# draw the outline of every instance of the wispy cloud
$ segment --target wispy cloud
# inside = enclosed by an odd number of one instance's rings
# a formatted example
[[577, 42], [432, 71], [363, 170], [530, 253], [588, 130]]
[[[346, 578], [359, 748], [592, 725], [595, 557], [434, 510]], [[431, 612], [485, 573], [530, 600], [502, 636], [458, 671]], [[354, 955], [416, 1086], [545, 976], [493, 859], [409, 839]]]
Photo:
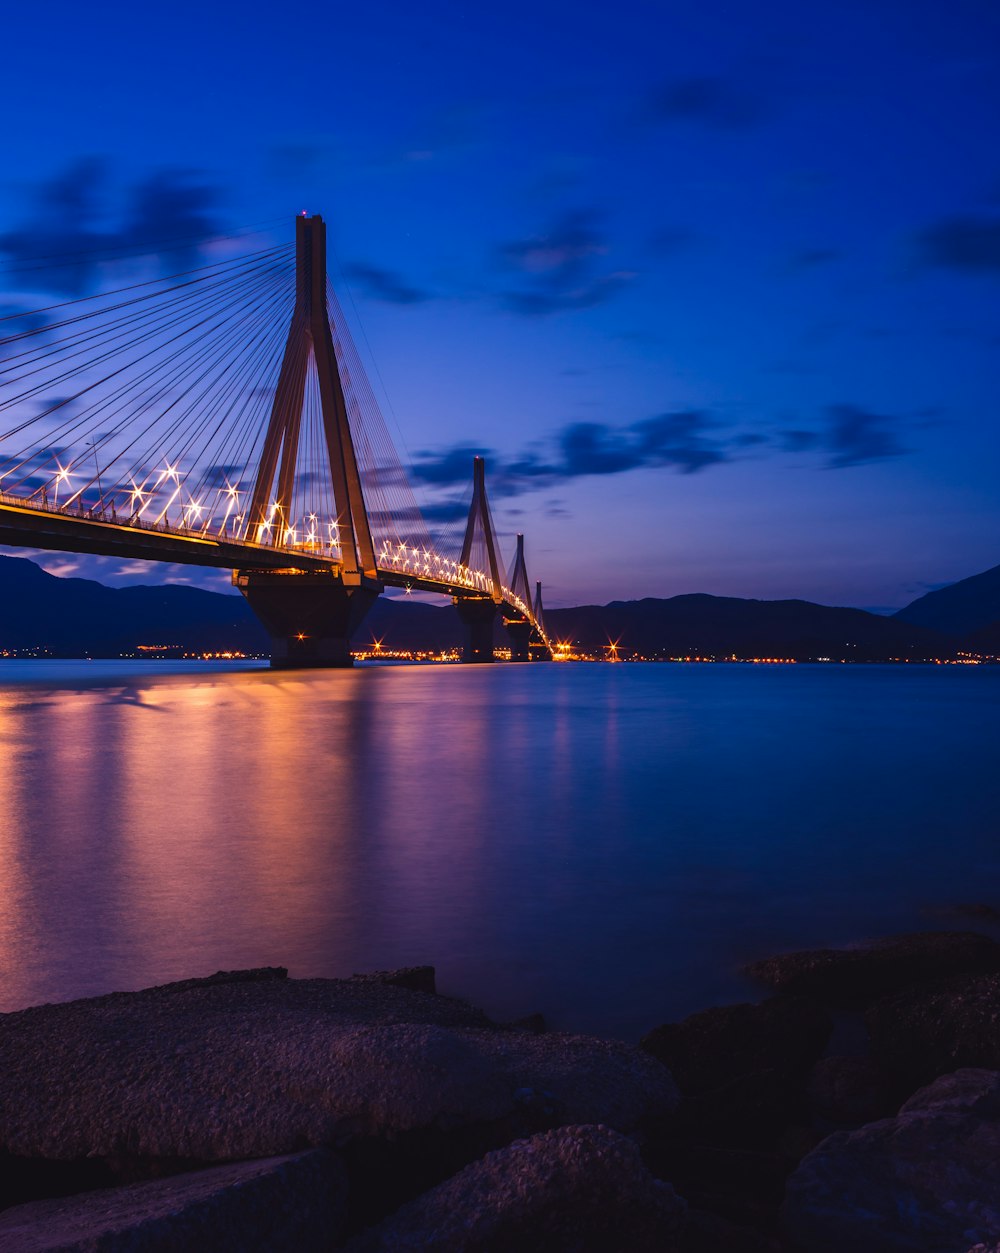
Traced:
[[23, 287], [79, 297], [91, 290], [100, 274], [110, 266], [145, 256], [178, 271], [197, 263], [204, 244], [224, 230], [217, 208], [221, 193], [194, 172], [174, 169], [155, 170], [120, 196], [112, 188], [107, 164], [102, 158], [90, 157], [75, 161], [59, 173], [31, 189], [28, 208], [20, 223], [0, 235], [0, 253], [6, 254], [5, 277]]
[[791, 453], [817, 452], [824, 455], [827, 469], [842, 469], [901, 456], [910, 451], [899, 438], [901, 419], [871, 412], [853, 404], [844, 403], [829, 407], [824, 414], [822, 425], [816, 428], [785, 429], [779, 434], [778, 446]]
[[[621, 427], [595, 422], [570, 422], [542, 445], [505, 458], [487, 451], [490, 482], [504, 495], [515, 495], [533, 488], [546, 487], [577, 478], [617, 474], [644, 467], [663, 467], [690, 474], [730, 459], [726, 440], [718, 436], [711, 418], [699, 412], [680, 412], [660, 415]], [[442, 487], [471, 482], [472, 458], [485, 450], [464, 445], [438, 453], [426, 452], [419, 457], [412, 470], [416, 480], [429, 486]]]
[[408, 283], [397, 273], [364, 262], [355, 262], [344, 265], [343, 270], [346, 277], [357, 282], [368, 297], [387, 303], [398, 305], [413, 305], [425, 302], [431, 298], [431, 294]]
[[972, 273], [1000, 273], [1000, 217], [970, 216], [956, 216], [943, 219], [930, 225], [917, 236], [918, 255], [922, 264]]
[[592, 307], [610, 299], [635, 277], [635, 272], [624, 269], [609, 269], [601, 263], [610, 251], [608, 238], [601, 227], [599, 215], [593, 209], [576, 209], [563, 214], [538, 234], [504, 243], [496, 251], [497, 262], [502, 269], [517, 276], [515, 285], [509, 286], [499, 294], [502, 306], [513, 312], [530, 317], [544, 316], [562, 311]]
[[760, 93], [752, 90], [727, 77], [717, 76], [693, 76], [673, 79], [661, 84], [646, 100], [644, 113], [648, 120], [663, 123], [691, 123], [718, 130], [737, 131], [752, 128], [766, 120], [771, 111], [769, 101]]

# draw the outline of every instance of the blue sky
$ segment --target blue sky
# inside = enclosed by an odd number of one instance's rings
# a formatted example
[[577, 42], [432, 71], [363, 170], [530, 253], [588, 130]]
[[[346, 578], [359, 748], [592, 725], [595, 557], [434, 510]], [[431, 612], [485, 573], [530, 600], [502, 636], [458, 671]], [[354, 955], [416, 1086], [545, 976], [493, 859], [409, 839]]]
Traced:
[[[0, 276], [17, 300], [44, 303], [67, 277], [30, 268], [37, 258], [121, 233], [151, 249], [163, 241], [257, 226], [271, 239], [290, 238], [296, 211], [322, 212], [330, 223], [333, 276], [420, 499], [439, 514], [468, 493], [471, 453], [486, 452], [495, 514], [509, 555], [515, 530], [527, 533], [529, 568], [553, 605], [698, 591], [888, 608], [1000, 561], [997, 400], [1000, 335], [1000, 163], [994, 138], [1000, 110], [1000, 11], [993, 3], [884, 0], [823, 2], [558, 4], [373, 4], [362, 11], [228, 3], [20, 7], [6, 18], [6, 118], [0, 197]], [[119, 582], [170, 577], [223, 586], [225, 577], [48, 554], [47, 568]], [[87, 280], [114, 283], [113, 266]]]

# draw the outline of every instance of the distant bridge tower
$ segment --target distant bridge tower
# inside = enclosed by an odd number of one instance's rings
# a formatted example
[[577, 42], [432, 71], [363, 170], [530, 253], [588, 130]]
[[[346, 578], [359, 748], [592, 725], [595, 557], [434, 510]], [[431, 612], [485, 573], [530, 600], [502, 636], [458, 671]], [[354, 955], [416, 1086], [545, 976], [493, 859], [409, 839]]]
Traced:
[[491, 586], [489, 591], [477, 596], [455, 596], [454, 601], [465, 630], [463, 662], [480, 664], [494, 662], [493, 647], [495, 622], [503, 597], [496, 538], [485, 485], [485, 459], [477, 455], [474, 459], [473, 494], [459, 564], [469, 570], [475, 546], [484, 548]]
[[[529, 647], [535, 628], [530, 618], [505, 615], [504, 624], [510, 638], [511, 654], [511, 662], [524, 662], [530, 659]], [[524, 535], [518, 532], [515, 557], [511, 568], [509, 585], [510, 591], [526, 605], [530, 614], [531, 593], [524, 556]]]
[[284, 545], [288, 541], [307, 373], [314, 362], [319, 387], [324, 438], [332, 483], [342, 557], [340, 570], [309, 573], [246, 568], [234, 571], [234, 580], [271, 636], [273, 667], [351, 666], [350, 637], [382, 590], [332, 335], [326, 296], [326, 228], [321, 215], [296, 217], [296, 296], [261, 459], [247, 514], [247, 539], [260, 543]]

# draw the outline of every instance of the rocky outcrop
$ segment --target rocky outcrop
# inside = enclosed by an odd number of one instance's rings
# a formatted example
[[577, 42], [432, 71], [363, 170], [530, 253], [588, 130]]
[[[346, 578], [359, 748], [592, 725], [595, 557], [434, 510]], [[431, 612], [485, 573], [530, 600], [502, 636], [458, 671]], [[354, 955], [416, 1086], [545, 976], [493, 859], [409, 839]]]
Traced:
[[892, 1075], [901, 1095], [906, 1095], [916, 1087], [959, 1068], [972, 1067], [1000, 1070], [1000, 974], [955, 978], [903, 992], [875, 1003], [866, 1014], [873, 1054], [886, 1072]]
[[834, 1055], [820, 1059], [811, 1072], [806, 1088], [806, 1096], [809, 1109], [813, 1114], [829, 1122], [855, 1125], [883, 1118], [895, 1111], [889, 1085], [881, 1070], [869, 1056]]
[[825, 949], [780, 954], [751, 964], [745, 968], [746, 975], [780, 993], [812, 997], [836, 1008], [861, 1009], [875, 999], [914, 986], [955, 974], [1000, 972], [1000, 942], [972, 932], [931, 931], [891, 937], [861, 948]]
[[618, 1249], [674, 1249], [688, 1209], [669, 1185], [655, 1180], [644, 1167], [638, 1149], [631, 1141], [602, 1125], [564, 1127], [520, 1141], [478, 1160], [349, 1245], [350, 1253], [400, 1253], [404, 1250], [432, 1250], [436, 1253], [496, 1253], [512, 1249], [522, 1253], [548, 1253], [561, 1248], [580, 1253], [606, 1253]]
[[995, 1164], [1000, 1158], [1000, 1073], [969, 1069], [942, 1078], [913, 1097], [894, 1118], [874, 1122], [852, 1132], [837, 1132], [806, 1156], [789, 1179], [783, 1211], [784, 1226], [796, 1247], [819, 1253], [954, 1253], [977, 1243], [994, 1244], [1000, 1237], [1000, 1179]]
[[643, 1037], [639, 1045], [668, 1066], [683, 1094], [718, 1088], [743, 1075], [772, 1070], [796, 1078], [805, 1074], [822, 1052], [833, 1028], [829, 1014], [813, 1002], [791, 998], [772, 998], [758, 1004], [740, 1004], [715, 1007], [692, 1015], [678, 1023], [659, 1026]]
[[19, 1206], [0, 1213], [0, 1248], [19, 1253], [189, 1253], [230, 1250], [242, 1253], [271, 1253], [279, 1249], [294, 1249], [301, 1253], [319, 1253], [335, 1246], [344, 1232], [346, 1181], [342, 1165], [334, 1155], [320, 1149], [297, 1155], [222, 1166], [195, 1173]]
[[658, 1062], [626, 1044], [580, 1036], [503, 1031], [464, 1003], [398, 986], [390, 979], [304, 980], [236, 975], [22, 1011], [0, 1017], [0, 1151], [27, 1162], [108, 1162], [118, 1180], [143, 1171], [283, 1154], [312, 1146], [349, 1146], [363, 1141], [405, 1146], [411, 1162], [432, 1149], [440, 1158], [430, 1176], [432, 1183], [484, 1151], [520, 1135], [567, 1123], [600, 1122], [627, 1131], [674, 1108], [678, 1096], [668, 1073]]

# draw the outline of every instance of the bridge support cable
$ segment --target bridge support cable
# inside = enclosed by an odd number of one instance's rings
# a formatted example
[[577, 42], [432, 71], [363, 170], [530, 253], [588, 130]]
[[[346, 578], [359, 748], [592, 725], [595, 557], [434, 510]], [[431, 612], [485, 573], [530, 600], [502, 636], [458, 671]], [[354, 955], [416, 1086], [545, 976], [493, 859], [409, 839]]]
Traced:
[[[190, 477], [241, 395], [248, 402], [260, 384], [259, 371], [274, 333], [275, 314], [290, 296], [288, 269], [278, 248], [239, 264], [229, 262], [180, 285], [158, 283], [127, 303], [109, 293], [101, 306], [62, 320], [63, 338], [58, 324], [30, 332], [49, 334], [26, 350], [21, 332], [0, 342], [0, 412], [10, 423], [0, 434], [0, 491], [48, 503], [75, 504], [90, 510], [121, 504], [133, 489], [155, 517], [150, 487], [172, 465], [168, 497], [183, 476], [186, 500], [176, 499], [205, 516], [205, 506], [196, 502]], [[115, 310], [141, 300], [124, 321]]]
[[506, 587], [481, 457], [474, 462], [472, 499], [459, 561], [434, 545], [326, 272], [326, 229], [321, 217], [296, 218], [295, 266], [288, 246], [261, 249], [177, 274], [0, 318], [0, 542], [50, 549], [226, 568], [272, 636], [274, 664], [281, 666], [350, 665], [350, 637], [384, 586], [453, 596], [466, 630], [465, 661], [492, 661], [496, 618], [545, 636], [531, 603], [521, 540]]

